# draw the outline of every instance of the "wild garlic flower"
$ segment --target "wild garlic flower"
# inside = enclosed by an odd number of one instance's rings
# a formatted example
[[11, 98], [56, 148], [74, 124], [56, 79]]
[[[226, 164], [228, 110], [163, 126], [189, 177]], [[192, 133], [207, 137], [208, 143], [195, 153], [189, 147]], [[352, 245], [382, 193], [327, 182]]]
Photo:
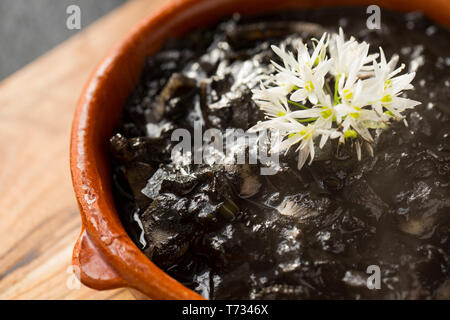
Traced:
[[286, 96], [287, 94], [282, 86], [265, 87], [262, 83], [260, 90], [253, 90], [253, 98], [258, 104], [261, 110], [263, 110], [268, 118], [275, 118], [285, 114], [290, 113], [290, 110]]
[[349, 77], [351, 75], [357, 75], [363, 77], [371, 74], [374, 67], [367, 65], [379, 56], [376, 54], [368, 55], [370, 45], [364, 42], [360, 43], [356, 41], [354, 37], [352, 37], [347, 41], [345, 41], [345, 36], [341, 27], [338, 34], [334, 34], [330, 42], [328, 50], [331, 58], [334, 61], [332, 66], [331, 73], [336, 77], [344, 75], [345, 77]]
[[415, 76], [415, 72], [398, 75], [404, 70], [404, 65], [397, 68], [398, 56], [394, 55], [388, 62], [381, 47], [379, 54], [369, 54], [370, 45], [365, 42], [358, 42], [352, 37], [347, 41], [341, 28], [338, 33], [330, 36], [326, 32], [319, 40], [313, 39], [314, 46], [310, 51], [300, 38], [292, 42], [296, 51], [296, 55], [282, 47], [272, 46], [272, 49], [281, 60], [281, 64], [272, 61], [276, 72], [257, 90], [253, 90], [253, 99], [265, 113], [267, 120], [261, 121], [248, 131], [254, 132], [265, 129], [277, 130], [282, 137], [282, 142], [272, 147], [272, 151], [288, 151], [292, 145], [298, 145], [298, 168], [301, 168], [309, 157], [309, 164], [314, 160], [316, 142], [321, 149], [330, 139], [339, 139], [340, 144], [350, 140], [354, 141], [358, 159], [361, 159], [361, 143], [365, 144], [372, 154], [373, 129], [385, 128], [390, 120], [404, 120], [403, 112], [421, 103], [403, 97], [403, 92], [414, 88], [411, 82]]

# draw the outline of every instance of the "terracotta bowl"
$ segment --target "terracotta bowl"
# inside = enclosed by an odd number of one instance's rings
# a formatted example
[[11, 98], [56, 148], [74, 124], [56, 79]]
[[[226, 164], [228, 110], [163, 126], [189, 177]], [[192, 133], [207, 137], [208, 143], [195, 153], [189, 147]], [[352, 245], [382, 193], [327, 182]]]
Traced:
[[442, 24], [450, 26], [450, 1], [446, 0], [288, 0], [176, 0], [169, 2], [142, 22], [107, 55], [95, 71], [86, 85], [77, 106], [72, 128], [70, 161], [73, 183], [82, 218], [82, 232], [74, 248], [73, 262], [82, 283], [92, 288], [102, 290], [123, 287], [131, 288], [141, 296], [153, 299], [202, 299], [202, 297], [179, 283], [151, 262], [135, 245], [127, 234], [118, 216], [113, 199], [108, 152], [108, 141], [117, 126], [125, 99], [130, 95], [138, 81], [145, 56], [156, 52], [166, 38], [181, 35], [196, 27], [210, 23], [233, 13], [252, 14], [290, 8], [301, 8], [346, 5], [365, 5], [376, 4], [384, 8], [402, 11], [420, 10]]

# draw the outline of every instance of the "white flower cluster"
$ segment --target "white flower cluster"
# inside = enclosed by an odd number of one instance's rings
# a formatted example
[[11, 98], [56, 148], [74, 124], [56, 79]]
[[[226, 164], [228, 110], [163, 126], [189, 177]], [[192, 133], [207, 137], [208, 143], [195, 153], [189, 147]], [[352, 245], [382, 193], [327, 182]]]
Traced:
[[259, 90], [253, 90], [253, 98], [266, 115], [266, 120], [260, 122], [249, 130], [253, 132], [265, 129], [277, 130], [282, 135], [282, 142], [275, 147], [276, 151], [287, 151], [293, 145], [299, 143], [298, 149], [299, 153], [298, 168], [302, 168], [309, 155], [311, 164], [314, 158], [314, 142], [317, 140], [321, 149], [329, 139], [338, 139], [341, 144], [347, 139], [354, 139], [358, 158], [361, 159], [361, 142], [364, 142], [371, 154], [373, 139], [370, 129], [383, 128], [391, 119], [398, 120], [404, 119], [402, 112], [421, 103], [402, 97], [403, 90], [413, 89], [411, 83], [416, 73], [398, 74], [404, 69], [404, 65], [397, 68], [398, 56], [394, 56], [388, 63], [381, 47], [379, 54], [369, 54], [369, 43], [356, 41], [353, 37], [346, 41], [342, 29], [331, 37], [325, 33], [319, 41], [315, 40], [312, 54], [301, 40], [293, 40], [293, 47], [297, 49], [297, 56], [283, 48], [272, 46], [273, 51], [282, 59], [282, 65], [273, 62], [276, 72], [264, 82]]

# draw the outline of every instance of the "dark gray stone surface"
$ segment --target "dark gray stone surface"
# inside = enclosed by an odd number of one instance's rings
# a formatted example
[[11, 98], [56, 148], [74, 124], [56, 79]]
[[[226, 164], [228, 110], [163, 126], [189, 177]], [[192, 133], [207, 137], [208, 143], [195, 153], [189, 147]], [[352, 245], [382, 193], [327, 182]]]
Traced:
[[66, 10], [68, 6], [73, 4], [79, 6], [81, 10], [81, 30], [97, 19], [127, 0], [0, 0], [0, 81], [4, 78], [41, 55], [50, 49], [71, 36], [80, 31], [76, 30], [68, 30], [66, 26], [66, 21], [68, 17]]

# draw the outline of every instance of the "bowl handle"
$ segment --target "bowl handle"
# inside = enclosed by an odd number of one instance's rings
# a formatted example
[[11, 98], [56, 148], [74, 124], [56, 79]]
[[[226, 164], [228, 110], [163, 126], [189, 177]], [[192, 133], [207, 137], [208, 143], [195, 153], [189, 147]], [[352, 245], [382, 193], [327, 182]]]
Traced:
[[74, 248], [72, 262], [76, 276], [78, 277], [83, 284], [91, 288], [99, 290], [105, 290], [118, 288], [126, 286], [126, 283], [104, 258], [101, 252], [97, 248], [84, 228], [83, 228]]

